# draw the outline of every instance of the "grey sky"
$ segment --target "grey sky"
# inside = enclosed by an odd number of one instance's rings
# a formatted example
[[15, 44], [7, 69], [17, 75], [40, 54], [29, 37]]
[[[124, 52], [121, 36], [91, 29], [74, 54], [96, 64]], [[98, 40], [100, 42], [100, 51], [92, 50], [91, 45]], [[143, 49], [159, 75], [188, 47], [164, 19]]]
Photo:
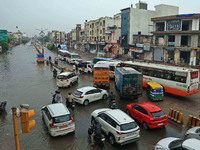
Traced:
[[[35, 30], [40, 28], [51, 30], [56, 30], [68, 32], [73, 28], [75, 28], [75, 24], [83, 24], [85, 20], [91, 20], [96, 19], [100, 17], [107, 16], [112, 16], [117, 13], [119, 13], [121, 9], [131, 6], [131, 2], [135, 8], [135, 4], [140, 0], [0, 0], [0, 29], [6, 29], [9, 31], [13, 32], [17, 31], [16, 26], [19, 26], [20, 31], [25, 32], [30, 36], [38, 35], [39, 31]], [[162, 4], [174, 5], [179, 7], [179, 13], [199, 13], [200, 1], [198, 0], [144, 0], [148, 5], [148, 9], [153, 10], [155, 5]]]

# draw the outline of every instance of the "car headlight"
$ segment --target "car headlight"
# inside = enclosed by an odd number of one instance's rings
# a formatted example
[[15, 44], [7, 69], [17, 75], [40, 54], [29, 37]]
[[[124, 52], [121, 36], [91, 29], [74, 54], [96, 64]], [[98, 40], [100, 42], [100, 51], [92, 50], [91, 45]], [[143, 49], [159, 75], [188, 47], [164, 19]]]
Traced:
[[160, 145], [156, 145], [155, 148], [155, 150], [158, 149], [162, 149], [164, 148]]

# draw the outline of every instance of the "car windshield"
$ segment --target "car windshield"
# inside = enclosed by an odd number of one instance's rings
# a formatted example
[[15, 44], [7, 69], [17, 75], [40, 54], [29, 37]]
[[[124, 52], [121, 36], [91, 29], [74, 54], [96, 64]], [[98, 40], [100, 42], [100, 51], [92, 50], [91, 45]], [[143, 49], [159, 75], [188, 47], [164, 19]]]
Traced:
[[200, 128], [199, 128], [194, 132], [196, 133], [200, 133]]
[[151, 112], [152, 117], [155, 118], [159, 118], [165, 116], [165, 113], [161, 110], [162, 111], [155, 112]]
[[120, 125], [120, 127], [121, 131], [125, 131], [133, 129], [137, 127], [137, 124], [135, 122], [131, 122], [129, 123]]
[[60, 123], [70, 121], [71, 119], [70, 115], [68, 115], [70, 114], [56, 117], [53, 118], [53, 122], [56, 123]]
[[83, 92], [76, 90], [74, 93], [74, 95], [81, 96]]
[[172, 141], [169, 145], [169, 149], [175, 149], [182, 148], [182, 146], [183, 140], [174, 140], [176, 141]]

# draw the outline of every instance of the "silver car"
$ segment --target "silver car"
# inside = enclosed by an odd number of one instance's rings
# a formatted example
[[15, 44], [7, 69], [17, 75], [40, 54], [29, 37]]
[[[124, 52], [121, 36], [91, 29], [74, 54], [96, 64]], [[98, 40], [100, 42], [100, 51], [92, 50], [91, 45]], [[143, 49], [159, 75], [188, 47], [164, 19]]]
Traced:
[[185, 133], [185, 138], [195, 138], [200, 140], [200, 127], [194, 127], [190, 129]]

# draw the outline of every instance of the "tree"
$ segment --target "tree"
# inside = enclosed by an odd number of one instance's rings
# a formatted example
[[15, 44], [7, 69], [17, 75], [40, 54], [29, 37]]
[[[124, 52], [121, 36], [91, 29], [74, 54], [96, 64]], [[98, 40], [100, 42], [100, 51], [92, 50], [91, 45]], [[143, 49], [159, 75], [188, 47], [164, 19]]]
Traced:
[[9, 46], [8, 45], [8, 41], [0, 41], [0, 46], [2, 46], [2, 50], [5, 51], [3, 50], [8, 50]]

